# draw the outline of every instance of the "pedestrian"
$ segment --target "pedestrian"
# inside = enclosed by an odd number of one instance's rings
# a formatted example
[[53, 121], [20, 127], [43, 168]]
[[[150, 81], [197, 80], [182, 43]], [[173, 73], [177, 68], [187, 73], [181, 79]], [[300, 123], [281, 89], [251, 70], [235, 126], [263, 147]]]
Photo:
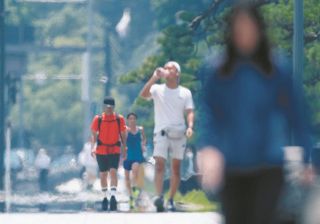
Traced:
[[95, 182], [97, 178], [98, 167], [96, 159], [91, 156], [91, 137], [90, 137], [87, 142], [85, 142], [81, 151], [79, 154], [78, 159], [79, 163], [83, 166], [84, 170], [81, 177], [83, 178], [85, 189], [92, 189]]
[[39, 184], [39, 188], [41, 192], [46, 192], [48, 189], [48, 176], [51, 160], [51, 159], [44, 148], [41, 148], [38, 152], [38, 153], [35, 160], [35, 167], [38, 169], [39, 173], [39, 178], [38, 180]]
[[[180, 66], [176, 61], [170, 61], [165, 64], [163, 68], [156, 68], [152, 76], [142, 89], [140, 96], [146, 99], [152, 99], [154, 102], [155, 124], [154, 131], [154, 150], [153, 155], [155, 159], [155, 185], [157, 197], [154, 203], [158, 212], [164, 211], [163, 186], [163, 180], [165, 169], [166, 160], [168, 159], [168, 155], [170, 152], [171, 164], [171, 172], [169, 198], [167, 205], [168, 210], [175, 211], [174, 197], [179, 186], [180, 180], [180, 167], [185, 151], [187, 138], [191, 138], [193, 134], [194, 112], [194, 106], [191, 91], [183, 86], [179, 85], [181, 71]], [[155, 84], [162, 76], [165, 80], [165, 83], [161, 84]], [[187, 120], [187, 127], [185, 120], [185, 113]]]
[[[201, 133], [199, 137], [200, 142], [204, 149], [199, 155], [198, 164], [200, 170], [203, 174], [203, 183], [206, 189], [216, 187], [220, 183], [222, 207], [225, 218], [226, 224], [267, 224], [275, 222], [275, 212], [284, 183], [283, 163], [284, 159], [283, 147], [290, 143], [290, 138], [294, 137], [296, 145], [304, 147], [304, 160], [307, 168], [310, 155], [309, 129], [306, 120], [301, 92], [293, 88], [292, 81], [289, 70], [278, 60], [272, 56], [266, 32], [264, 21], [257, 7], [249, 4], [242, 4], [233, 8], [228, 16], [225, 34], [225, 53], [222, 60], [210, 61], [201, 69], [200, 76], [207, 77], [203, 91], [200, 117], [202, 118]], [[305, 172], [311, 172], [308, 167]]]
[[[141, 191], [138, 182], [139, 175], [144, 175], [140, 174], [141, 166], [144, 161], [143, 152], [145, 152], [146, 146], [146, 138], [143, 126], [137, 126], [137, 115], [134, 113], [129, 113], [127, 116], [127, 124], [128, 122], [127, 131], [127, 158], [123, 164], [125, 171], [125, 177], [127, 189], [130, 197], [130, 208], [133, 209], [134, 205], [134, 199], [137, 199]], [[132, 174], [132, 178], [130, 178], [130, 173]]]
[[[125, 119], [121, 115], [114, 113], [115, 102], [114, 98], [108, 96], [104, 98], [104, 112], [100, 115], [96, 115], [93, 120], [91, 125], [92, 135], [92, 141], [91, 145], [92, 149], [92, 156], [96, 157], [100, 173], [100, 182], [102, 191], [104, 195], [102, 203], [102, 210], [106, 211], [110, 207], [110, 211], [117, 211], [117, 204], [116, 195], [118, 180], [117, 176], [117, 172], [119, 165], [121, 151], [123, 159], [127, 158], [126, 157], [126, 130]], [[108, 190], [108, 174], [110, 174], [110, 193]], [[109, 197], [109, 192], [111, 196]]]

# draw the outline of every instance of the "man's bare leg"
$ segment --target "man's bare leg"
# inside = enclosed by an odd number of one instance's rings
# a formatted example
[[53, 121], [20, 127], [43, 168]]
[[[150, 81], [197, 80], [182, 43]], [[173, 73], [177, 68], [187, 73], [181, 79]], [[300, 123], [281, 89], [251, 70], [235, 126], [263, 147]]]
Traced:
[[162, 212], [164, 211], [163, 198], [162, 194], [163, 192], [163, 180], [165, 168], [165, 159], [161, 157], [155, 157], [156, 162], [155, 169], [155, 184], [156, 192], [158, 197], [155, 201], [154, 203], [157, 209], [157, 212]]
[[173, 199], [175, 195], [178, 188], [179, 188], [180, 180], [180, 168], [181, 160], [176, 159], [172, 159], [171, 168], [170, 188], [169, 198], [172, 199]]
[[165, 168], [165, 164], [166, 160], [164, 158], [160, 157], [155, 157], [156, 162], [155, 165], [155, 186], [157, 195], [160, 196], [162, 195], [163, 187], [163, 180]]

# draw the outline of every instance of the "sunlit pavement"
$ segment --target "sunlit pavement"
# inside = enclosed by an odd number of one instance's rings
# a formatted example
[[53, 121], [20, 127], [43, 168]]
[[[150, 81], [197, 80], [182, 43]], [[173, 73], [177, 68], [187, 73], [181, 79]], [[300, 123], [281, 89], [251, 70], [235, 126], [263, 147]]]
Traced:
[[[99, 188], [99, 182], [90, 190], [81, 190], [81, 183], [80, 179], [73, 179], [58, 186], [57, 185], [58, 191], [49, 193], [25, 194], [21, 193], [17, 194], [12, 194], [7, 202], [11, 202], [7, 206], [9, 213], [36, 213], [40, 212], [57, 213], [95, 212], [101, 211], [101, 203], [103, 196]], [[156, 208], [153, 204], [154, 196], [145, 191], [142, 191], [139, 196], [136, 202], [136, 207], [135, 211], [146, 212], [155, 212]], [[124, 191], [124, 189], [120, 189], [117, 193], [116, 196], [118, 203], [118, 212], [130, 212], [129, 201], [129, 196]], [[189, 211], [194, 212], [201, 210], [201, 206], [190, 203], [187, 204], [181, 203], [176, 204], [178, 211], [183, 212]]]
[[[10, 196], [11, 205], [8, 213], [0, 213], [0, 224], [53, 224], [70, 224], [74, 223], [79, 224], [98, 224], [102, 223], [115, 224], [183, 224], [222, 224], [222, 215], [212, 212], [173, 212], [156, 213], [153, 203], [152, 195], [146, 192], [142, 192], [139, 205], [139, 209], [134, 212], [130, 212], [128, 201], [128, 197], [125, 192], [124, 176], [119, 175], [119, 186], [117, 196], [118, 202], [118, 212], [101, 212], [101, 197], [100, 184], [98, 179], [91, 190], [84, 190], [82, 181], [78, 178], [74, 178], [55, 186], [55, 192], [48, 193], [28, 194], [28, 190], [14, 194]], [[146, 170], [146, 179], [152, 179], [153, 170]], [[41, 205], [45, 205], [45, 209], [41, 211]]]
[[[101, 201], [103, 197], [101, 190], [99, 178], [96, 180], [92, 188], [86, 189], [83, 181], [79, 178], [73, 178], [61, 183], [54, 187], [55, 190], [47, 193], [41, 193], [33, 190], [37, 188], [37, 182], [31, 182], [28, 184], [21, 185], [19, 189], [11, 193], [11, 195], [6, 197], [9, 204], [9, 211], [12, 212], [33, 213], [45, 210], [46, 211], [52, 213], [71, 213], [85, 211], [99, 211], [101, 208]], [[121, 212], [128, 212], [130, 209], [128, 204], [129, 198], [126, 192], [124, 177], [124, 171], [122, 167], [119, 170], [118, 187], [116, 197], [119, 203], [118, 208]], [[149, 194], [146, 193], [142, 195], [143, 197], [144, 207], [143, 211], [148, 212], [156, 211], [154, 207]], [[154, 178], [151, 174], [155, 171], [153, 170], [146, 169], [146, 179]], [[39, 208], [44, 205], [45, 207]]]
[[61, 224], [93, 224], [91, 223], [98, 224], [107, 224], [105, 223], [112, 224], [196, 224], [194, 223], [203, 224], [222, 224], [222, 219], [220, 215], [216, 213], [92, 213], [82, 212], [84, 213], [64, 214], [48, 214], [44, 213], [34, 214], [25, 214], [21, 213], [15, 214], [0, 214], [0, 223], [3, 224]]
[[[11, 194], [5, 196], [7, 203], [9, 212], [18, 213], [36, 213], [45, 211], [51, 213], [69, 213], [93, 211], [97, 211], [101, 210], [101, 203], [103, 196], [100, 185], [99, 179], [96, 180], [93, 186], [88, 189], [82, 179], [78, 178], [71, 178], [54, 186], [54, 190], [53, 191], [41, 193], [36, 190], [38, 187], [36, 181], [30, 182], [19, 183], [18, 188], [11, 192]], [[126, 212], [130, 211], [129, 204], [128, 205], [129, 198], [126, 192], [124, 177], [124, 171], [121, 166], [119, 169], [118, 187], [116, 197], [118, 201], [118, 209], [122, 212]], [[141, 200], [139, 200], [139, 211], [149, 212], [153, 212], [156, 210], [153, 204], [153, 196], [146, 192], [142, 192], [141, 196]], [[146, 180], [153, 181], [154, 167], [147, 164], [145, 167], [145, 176]]]
[[[79, 181], [75, 179], [59, 186], [61, 191], [57, 194], [19, 195], [12, 195], [12, 203], [15, 204], [16, 209], [11, 209], [11, 213], [0, 213], [0, 224], [58, 224], [70, 224], [74, 223], [79, 224], [98, 224], [102, 223], [115, 224], [176, 224], [223, 224], [221, 214], [210, 212], [176, 212], [154, 213], [155, 209], [153, 205], [152, 200], [147, 193], [143, 200], [146, 204], [142, 212], [130, 212], [127, 200], [127, 196], [120, 192], [117, 196], [119, 200], [119, 212], [104, 212], [100, 211], [101, 203], [101, 196], [99, 191], [86, 192], [74, 190], [78, 188]], [[46, 212], [41, 212], [38, 207], [39, 203], [47, 203]]]

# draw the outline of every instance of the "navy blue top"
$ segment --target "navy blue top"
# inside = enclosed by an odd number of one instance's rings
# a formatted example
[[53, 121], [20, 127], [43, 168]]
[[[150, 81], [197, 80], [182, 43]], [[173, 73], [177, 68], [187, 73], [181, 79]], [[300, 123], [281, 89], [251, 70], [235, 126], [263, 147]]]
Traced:
[[127, 151], [127, 160], [140, 161], [144, 160], [143, 159], [142, 149], [141, 140], [141, 132], [139, 129], [138, 132], [136, 134], [132, 134], [129, 130], [128, 132], [127, 141], [127, 146], [128, 150]]
[[275, 64], [273, 72], [271, 75], [264, 74], [261, 70], [249, 61], [238, 61], [230, 75], [222, 75], [212, 66], [207, 66], [202, 69], [200, 73], [201, 77], [207, 77], [200, 100], [201, 106], [199, 118], [201, 134], [199, 138], [201, 146], [210, 145], [217, 147], [225, 155], [226, 168], [254, 168], [266, 165], [282, 165], [283, 161], [283, 146], [290, 145], [290, 139], [294, 136], [295, 144], [304, 147], [305, 151], [305, 161], [308, 160], [310, 153], [310, 144], [304, 109], [302, 105], [302, 96], [294, 91], [291, 78], [285, 70]]

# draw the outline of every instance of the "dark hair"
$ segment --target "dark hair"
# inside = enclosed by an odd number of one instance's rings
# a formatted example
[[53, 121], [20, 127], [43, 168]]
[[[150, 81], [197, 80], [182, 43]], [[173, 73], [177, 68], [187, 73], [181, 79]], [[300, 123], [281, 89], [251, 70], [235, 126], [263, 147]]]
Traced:
[[237, 60], [240, 56], [235, 45], [233, 41], [233, 30], [235, 21], [240, 13], [246, 13], [249, 17], [253, 19], [257, 26], [260, 33], [260, 39], [257, 46], [255, 52], [251, 55], [250, 60], [262, 70], [265, 74], [270, 75], [273, 69], [271, 60], [270, 55], [270, 47], [266, 32], [266, 26], [264, 20], [259, 11], [257, 6], [252, 4], [242, 4], [233, 8], [227, 18], [227, 24], [225, 35], [226, 53], [226, 57], [224, 62], [220, 68], [220, 73], [223, 75], [229, 75], [232, 71]]
[[133, 113], [135, 112], [130, 112], [127, 116], [127, 118], [128, 120], [131, 115], [135, 117], [137, 119], [138, 118], [137, 114]]
[[104, 104], [106, 105], [110, 105], [114, 106], [115, 105], [115, 101], [113, 97], [109, 96], [106, 96], [103, 101]]

